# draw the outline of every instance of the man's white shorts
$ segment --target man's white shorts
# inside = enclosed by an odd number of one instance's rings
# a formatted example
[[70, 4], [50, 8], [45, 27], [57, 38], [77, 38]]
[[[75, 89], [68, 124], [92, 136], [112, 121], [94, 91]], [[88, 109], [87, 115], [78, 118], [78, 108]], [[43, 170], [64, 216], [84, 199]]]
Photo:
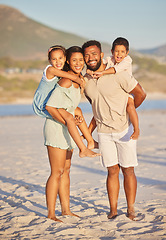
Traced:
[[133, 130], [133, 126], [130, 124], [129, 128], [120, 133], [98, 133], [99, 149], [100, 149], [101, 157], [100, 157], [102, 165], [105, 167], [108, 167], [113, 166], [118, 164], [124, 168], [137, 166], [138, 165], [136, 149], [136, 145], [137, 141], [135, 140], [130, 139], [131, 134], [132, 136]]

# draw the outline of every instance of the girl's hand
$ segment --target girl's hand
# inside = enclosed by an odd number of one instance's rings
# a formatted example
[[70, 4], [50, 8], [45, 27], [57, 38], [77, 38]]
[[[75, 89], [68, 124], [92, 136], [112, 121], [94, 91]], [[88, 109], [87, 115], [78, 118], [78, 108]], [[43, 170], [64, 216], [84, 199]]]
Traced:
[[76, 125], [80, 125], [83, 121], [83, 118], [81, 116], [77, 115], [75, 115], [75, 123]]

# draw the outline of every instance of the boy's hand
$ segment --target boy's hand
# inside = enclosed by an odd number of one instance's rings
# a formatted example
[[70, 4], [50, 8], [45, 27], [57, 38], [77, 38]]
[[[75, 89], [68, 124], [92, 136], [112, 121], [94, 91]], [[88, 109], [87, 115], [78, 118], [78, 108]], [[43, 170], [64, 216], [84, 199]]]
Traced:
[[88, 72], [86, 73], [92, 76], [93, 78], [97, 79], [102, 76], [103, 76], [103, 72], [95, 72], [88, 69], [87, 70], [86, 72]]
[[103, 72], [94, 72], [93, 74], [93, 78], [96, 78], [97, 79], [101, 77], [102, 75], [103, 77]]
[[86, 73], [92, 76], [93, 78], [93, 74], [94, 72], [88, 69], [87, 68]]

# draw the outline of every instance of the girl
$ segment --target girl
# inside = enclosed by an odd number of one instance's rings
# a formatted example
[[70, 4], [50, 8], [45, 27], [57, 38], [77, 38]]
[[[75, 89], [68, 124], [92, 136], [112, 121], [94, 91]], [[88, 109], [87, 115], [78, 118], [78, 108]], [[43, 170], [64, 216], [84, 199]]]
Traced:
[[[68, 121], [67, 115], [70, 113], [70, 116], [74, 114], [75, 109], [78, 105], [81, 97], [80, 92], [79, 84], [66, 77], [64, 77], [59, 80], [46, 105], [46, 109], [53, 118], [46, 118], [44, 129], [45, 144], [47, 148], [51, 169], [51, 173], [48, 179], [46, 186], [46, 197], [48, 212], [48, 218], [57, 221], [61, 221], [55, 217], [55, 206], [58, 193], [59, 195], [62, 213], [62, 215], [66, 215], [77, 216], [70, 211], [69, 197], [70, 193], [70, 178], [69, 174], [70, 170], [72, 153], [73, 153], [74, 144], [73, 140], [70, 135], [68, 129], [73, 126], [66, 126]], [[67, 50], [67, 56], [66, 56], [69, 69], [68, 74], [70, 73], [73, 77], [80, 76], [82, 70], [84, 66], [84, 60], [82, 50], [80, 47], [73, 46]]]
[[[59, 79], [58, 77], [66, 77], [79, 84], [83, 87], [85, 81], [79, 76], [68, 73], [70, 72], [61, 71], [64, 67], [66, 59], [66, 52], [65, 48], [59, 45], [55, 45], [48, 50], [48, 59], [50, 64], [45, 69], [40, 83], [35, 93], [33, 101], [33, 108], [35, 113], [40, 116], [48, 118], [53, 118], [48, 112], [45, 107], [47, 102]], [[75, 114], [77, 117], [78, 121], [83, 121], [78, 126], [86, 139], [88, 143], [88, 148], [84, 145], [79, 134], [77, 129], [74, 123], [74, 118], [70, 113], [62, 111], [61, 112], [62, 115], [67, 124], [70, 133], [80, 150], [79, 157], [95, 157], [97, 154], [90, 150], [91, 149], [97, 146], [97, 142], [95, 142], [89, 132], [85, 121], [83, 117], [81, 109], [77, 107]]]

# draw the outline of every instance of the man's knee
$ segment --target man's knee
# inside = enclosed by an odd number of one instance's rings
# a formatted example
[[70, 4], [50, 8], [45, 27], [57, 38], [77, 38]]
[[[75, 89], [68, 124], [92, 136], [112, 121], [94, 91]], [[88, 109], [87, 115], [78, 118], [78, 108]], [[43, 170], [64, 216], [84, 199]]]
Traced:
[[135, 167], [131, 167], [125, 168], [123, 167], [121, 168], [124, 176], [131, 176], [135, 175], [134, 168]]
[[107, 168], [108, 170], [108, 176], [119, 175], [119, 165], [115, 165]]

